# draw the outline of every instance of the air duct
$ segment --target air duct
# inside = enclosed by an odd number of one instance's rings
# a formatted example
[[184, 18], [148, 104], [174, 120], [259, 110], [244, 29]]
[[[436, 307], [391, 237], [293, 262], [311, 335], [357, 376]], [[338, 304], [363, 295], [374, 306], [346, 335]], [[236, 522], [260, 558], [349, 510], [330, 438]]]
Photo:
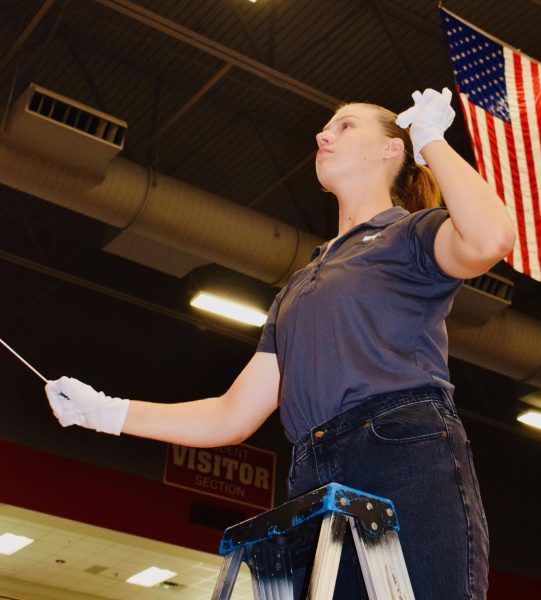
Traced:
[[313, 249], [321, 240], [317, 237], [278, 220], [262, 214], [121, 158], [113, 158], [102, 181], [97, 183], [93, 177], [85, 177], [78, 171], [30, 152], [0, 144], [0, 182], [6, 185], [156, 242], [219, 264], [274, 285], [282, 285], [294, 271], [302, 267]]

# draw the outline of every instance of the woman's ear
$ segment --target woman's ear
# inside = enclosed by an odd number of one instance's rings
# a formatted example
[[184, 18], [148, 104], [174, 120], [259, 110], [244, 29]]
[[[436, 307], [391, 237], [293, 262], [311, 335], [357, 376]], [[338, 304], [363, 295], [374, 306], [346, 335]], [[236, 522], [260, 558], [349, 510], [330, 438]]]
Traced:
[[404, 151], [404, 143], [402, 139], [398, 137], [393, 138], [387, 138], [387, 143], [385, 147], [385, 158], [393, 158], [401, 155]]

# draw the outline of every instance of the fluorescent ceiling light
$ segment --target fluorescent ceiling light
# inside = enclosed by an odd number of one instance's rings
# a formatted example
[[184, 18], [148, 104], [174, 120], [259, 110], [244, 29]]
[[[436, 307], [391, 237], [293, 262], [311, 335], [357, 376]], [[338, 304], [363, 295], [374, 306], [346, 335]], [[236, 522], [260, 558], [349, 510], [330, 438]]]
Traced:
[[525, 424], [535, 428], [541, 429], [541, 412], [539, 411], [530, 410], [520, 414], [517, 418], [518, 421]]
[[265, 323], [267, 315], [263, 312], [257, 309], [205, 292], [200, 292], [191, 301], [191, 306], [241, 322], [252, 325], [261, 326]]
[[125, 581], [130, 583], [146, 587], [151, 587], [168, 579], [178, 574], [168, 569], [162, 569], [155, 567], [151, 567], [134, 575]]
[[0, 536], [0, 554], [10, 555], [25, 547], [35, 541], [30, 538], [23, 536], [15, 535], [10, 533], [6, 533]]

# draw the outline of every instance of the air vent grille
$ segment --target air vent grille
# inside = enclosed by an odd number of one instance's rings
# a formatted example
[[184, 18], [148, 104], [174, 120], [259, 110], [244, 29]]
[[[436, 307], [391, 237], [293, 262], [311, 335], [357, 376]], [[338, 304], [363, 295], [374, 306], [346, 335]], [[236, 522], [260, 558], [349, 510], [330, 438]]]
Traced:
[[29, 97], [28, 110], [42, 116], [114, 145], [121, 149], [123, 148], [126, 127], [85, 110], [80, 107], [73, 105], [35, 89]]
[[485, 293], [491, 296], [499, 299], [510, 304], [512, 298], [514, 287], [514, 282], [499, 276], [491, 272], [489, 272], [477, 277], [465, 281], [465, 285]]

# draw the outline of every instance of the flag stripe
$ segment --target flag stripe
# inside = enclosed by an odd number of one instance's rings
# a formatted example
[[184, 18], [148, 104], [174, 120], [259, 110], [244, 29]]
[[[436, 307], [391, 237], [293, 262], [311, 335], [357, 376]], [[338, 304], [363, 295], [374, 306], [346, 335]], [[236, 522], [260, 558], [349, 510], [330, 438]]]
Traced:
[[526, 221], [528, 226], [531, 230], [528, 234], [528, 246], [530, 255], [532, 259], [532, 270], [539, 262], [538, 240], [541, 240], [541, 219], [539, 209], [539, 195], [538, 182], [535, 169], [531, 130], [529, 121], [528, 108], [529, 102], [534, 99], [526, 93], [529, 88], [530, 90], [528, 72], [525, 77], [521, 56], [517, 53], [513, 53], [516, 83], [518, 116], [523, 140], [524, 159], [527, 169], [526, 173], [529, 186], [525, 185], [529, 192], [530, 207], [527, 213], [529, 217]]
[[468, 125], [467, 129], [477, 166], [479, 165], [479, 161], [478, 156], [480, 149], [476, 143], [473, 137], [473, 126], [470, 113], [470, 104], [467, 98], [464, 94], [460, 93], [460, 89], [457, 87], [462, 110], [465, 117]]
[[492, 160], [494, 179], [494, 186], [499, 197], [505, 202], [506, 202], [503, 185], [502, 178], [501, 166], [497, 135], [495, 129], [494, 118], [492, 114], [486, 113], [487, 136]]
[[473, 110], [470, 110], [470, 117], [472, 125], [472, 132], [475, 144], [478, 150], [477, 155], [477, 163], [478, 169], [482, 177], [486, 179], [486, 171], [484, 158], [483, 153], [483, 146], [481, 142], [477, 118], [477, 114], [474, 105]]
[[[506, 128], [507, 124], [495, 117], [493, 120], [497, 148], [500, 161], [502, 185], [504, 200], [509, 210], [509, 213], [515, 225], [515, 227], [518, 231], [517, 215], [515, 197], [515, 192], [512, 183], [511, 167], [509, 157], [506, 136]], [[518, 270], [523, 271], [522, 255], [521, 254], [519, 237], [517, 237], [514, 249], [507, 259], [512, 266]]]
[[505, 133], [506, 140], [509, 150], [510, 180], [510, 186], [514, 191], [518, 233], [518, 244], [522, 258], [523, 272], [530, 276], [530, 271], [529, 258], [526, 240], [526, 227], [524, 213], [522, 191], [520, 185], [520, 178], [518, 166], [514, 135], [511, 127], [505, 126]]
[[541, 139], [541, 89], [539, 71], [539, 65], [535, 62], [531, 62], [531, 68], [532, 86], [533, 90], [532, 95], [534, 108], [536, 113], [537, 127], [537, 131], [538, 139]]
[[490, 160], [491, 156], [491, 146], [488, 132], [488, 128], [486, 116], [487, 113], [475, 106], [473, 106], [473, 111], [476, 116], [475, 120], [477, 127], [480, 143], [483, 150], [483, 163], [485, 172], [484, 177], [489, 184], [494, 188], [496, 187], [495, 180], [493, 162]]
[[[521, 55], [525, 101], [524, 110], [529, 129], [530, 150], [527, 154], [528, 168], [530, 173], [533, 207], [532, 205], [535, 235], [532, 243], [537, 253], [537, 262], [532, 267], [532, 276], [541, 280], [541, 159], [541, 143], [539, 123], [540, 97], [536, 95], [534, 76], [535, 74], [534, 64], [525, 57]], [[536, 86], [539, 87], [539, 79]]]
[[522, 78], [522, 67], [520, 55], [505, 47], [504, 52], [506, 63], [506, 73], [507, 79], [513, 91], [508, 93], [509, 105], [517, 165], [518, 183], [522, 198], [522, 210], [525, 228], [524, 239], [521, 240], [521, 245], [528, 257], [528, 275], [532, 275], [539, 261], [535, 225], [534, 194], [531, 177], [531, 147], [529, 131], [525, 109], [524, 86]]

